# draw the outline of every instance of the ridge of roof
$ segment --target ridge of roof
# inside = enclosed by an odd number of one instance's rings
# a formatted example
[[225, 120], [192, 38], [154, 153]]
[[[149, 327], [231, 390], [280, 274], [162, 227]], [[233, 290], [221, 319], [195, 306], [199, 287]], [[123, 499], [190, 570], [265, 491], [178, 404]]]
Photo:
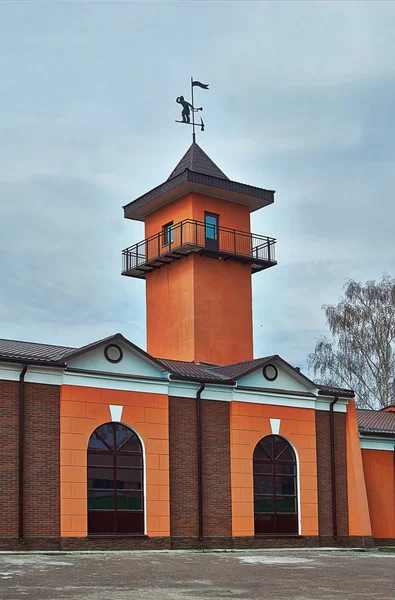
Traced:
[[202, 149], [196, 142], [193, 142], [187, 151], [170, 174], [167, 180], [169, 180], [185, 171], [187, 169], [195, 172], [228, 180], [229, 179], [223, 172]]

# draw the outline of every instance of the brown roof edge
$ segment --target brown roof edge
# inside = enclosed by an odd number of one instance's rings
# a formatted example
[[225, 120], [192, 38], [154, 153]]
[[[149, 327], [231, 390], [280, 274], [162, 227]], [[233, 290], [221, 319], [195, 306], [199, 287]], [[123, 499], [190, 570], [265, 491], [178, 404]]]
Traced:
[[21, 357], [2, 357], [0, 354], [0, 363], [10, 363], [22, 365], [26, 364], [34, 366], [48, 366], [58, 368], [64, 368], [66, 365], [64, 361], [46, 360], [44, 359], [42, 360], [25, 358]]
[[182, 375], [171, 374], [170, 377], [171, 380], [188, 381], [199, 383], [203, 382], [205, 383], [209, 383], [221, 385], [235, 385], [236, 381], [231, 380], [209, 379], [204, 377], [200, 378], [198, 376], [196, 377], [180, 376]]

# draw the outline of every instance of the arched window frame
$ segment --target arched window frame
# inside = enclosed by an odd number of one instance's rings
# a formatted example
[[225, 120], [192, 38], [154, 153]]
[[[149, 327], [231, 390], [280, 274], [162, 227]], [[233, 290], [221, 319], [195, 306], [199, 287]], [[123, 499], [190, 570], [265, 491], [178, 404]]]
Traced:
[[[292, 441], [285, 437], [279, 434], [268, 434], [259, 439], [255, 446], [254, 445], [253, 456], [257, 446], [261, 442], [266, 438], [271, 437], [278, 437], [284, 439], [291, 447], [294, 453], [296, 462], [296, 487], [297, 513], [297, 520], [298, 530], [296, 535], [302, 535], [301, 516], [301, 497], [300, 490], [301, 492], [300, 481], [300, 463], [299, 454], [297, 450]], [[253, 499], [255, 495], [255, 487], [253, 483]], [[281, 538], [281, 534], [273, 534], [274, 536], [279, 535]], [[253, 477], [254, 475], [254, 465], [253, 467]], [[254, 459], [252, 455], [252, 460], [254, 463]], [[285, 537], [288, 535], [284, 533]], [[255, 508], [254, 510], [254, 516], [255, 514]]]
[[[132, 427], [128, 424], [124, 422], [118, 421], [106, 421], [97, 426], [91, 433], [88, 440], [88, 446], [86, 450], [87, 455], [89, 450], [89, 442], [94, 432], [102, 426], [108, 423], [123, 425], [133, 432], [136, 436], [141, 444], [142, 452], [143, 466], [142, 470], [143, 474], [143, 504], [144, 526], [144, 530], [142, 535], [147, 536], [147, 480], [146, 473], [147, 469], [146, 464], [146, 450], [144, 441], [140, 434]], [[125, 534], [129, 535], [133, 538], [133, 534]], [[87, 474], [88, 472], [88, 464], [87, 466]], [[122, 533], [119, 537], [122, 537]], [[88, 507], [87, 510], [88, 513]]]

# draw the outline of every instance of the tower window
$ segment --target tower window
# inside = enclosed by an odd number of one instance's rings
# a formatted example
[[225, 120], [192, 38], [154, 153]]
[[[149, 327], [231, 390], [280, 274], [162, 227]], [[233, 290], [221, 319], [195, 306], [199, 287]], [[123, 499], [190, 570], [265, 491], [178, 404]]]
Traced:
[[174, 230], [173, 221], [172, 221], [168, 223], [164, 225], [163, 225], [162, 229], [163, 237], [163, 244], [164, 246], [169, 245], [169, 244], [174, 242]]

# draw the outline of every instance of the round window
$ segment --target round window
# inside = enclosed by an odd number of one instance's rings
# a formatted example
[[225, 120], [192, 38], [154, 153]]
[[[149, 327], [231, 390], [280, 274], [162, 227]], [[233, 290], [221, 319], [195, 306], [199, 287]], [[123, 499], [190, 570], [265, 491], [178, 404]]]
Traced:
[[278, 370], [277, 369], [274, 365], [270, 364], [266, 365], [263, 369], [263, 374], [265, 378], [269, 381], [273, 381], [277, 378], [278, 374]]
[[123, 354], [122, 350], [119, 346], [114, 344], [111, 344], [105, 347], [104, 353], [105, 357], [109, 362], [113, 363], [117, 363], [121, 361], [123, 356]]

